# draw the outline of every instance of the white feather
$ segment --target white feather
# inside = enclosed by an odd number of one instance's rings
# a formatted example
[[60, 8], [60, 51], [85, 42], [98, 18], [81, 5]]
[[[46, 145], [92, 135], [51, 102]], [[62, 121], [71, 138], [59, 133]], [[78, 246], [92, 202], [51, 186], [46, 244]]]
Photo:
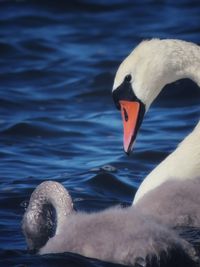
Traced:
[[[182, 78], [190, 78], [200, 86], [200, 48], [195, 44], [186, 41], [166, 39], [165, 40], [154, 39], [147, 41], [145, 41], [138, 45], [128, 57], [123, 61], [118, 70], [115, 79], [113, 89], [114, 90], [120, 85], [127, 74], [131, 74], [132, 78], [132, 87], [135, 94], [145, 105], [147, 111], [153, 101], [164, 87], [166, 85]], [[200, 124], [198, 124], [192, 133], [179, 145], [177, 149], [160, 164], [144, 179], [135, 196], [134, 204], [143, 197], [146, 193], [160, 185], [169, 179], [180, 179], [184, 180], [199, 177], [200, 173]]]

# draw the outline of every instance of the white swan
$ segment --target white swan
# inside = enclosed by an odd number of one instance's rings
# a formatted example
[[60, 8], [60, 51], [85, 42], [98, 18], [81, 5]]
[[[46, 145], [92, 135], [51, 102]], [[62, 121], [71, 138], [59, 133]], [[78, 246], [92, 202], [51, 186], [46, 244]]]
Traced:
[[[137, 193], [132, 207], [124, 209], [120, 208], [112, 208], [102, 212], [89, 214], [74, 211], [72, 201], [68, 193], [58, 182], [44, 182], [36, 188], [31, 197], [29, 205], [24, 215], [22, 226], [28, 245], [31, 249], [36, 249], [41, 254], [63, 252], [67, 251], [73, 252], [107, 261], [140, 266], [174, 266], [194, 266], [195, 252], [188, 242], [184, 241], [172, 228], [176, 226], [200, 226], [199, 208], [200, 198], [200, 179], [195, 179], [199, 174], [200, 153], [199, 134], [199, 123], [194, 131], [185, 139], [179, 147], [144, 180]], [[193, 44], [176, 40], [155, 40], [142, 42], [120, 66], [115, 79], [113, 90], [113, 96], [117, 106], [121, 109], [124, 125], [124, 148], [126, 152], [130, 151], [143, 116], [156, 96], [166, 84], [181, 78], [188, 77], [200, 84], [200, 52], [199, 47]]]
[[[113, 97], [117, 107], [121, 109], [124, 127], [124, 148], [125, 152], [130, 153], [134, 141], [144, 115], [147, 111], [154, 100], [166, 84], [171, 83], [182, 78], [190, 78], [200, 86], [200, 47], [192, 43], [179, 40], [173, 40], [167, 39], [165, 40], [153, 39], [139, 44], [127, 58], [123, 61], [118, 70], [114, 81], [113, 90]], [[200, 176], [200, 122], [191, 134], [181, 143], [175, 151], [171, 154], [146, 177], [139, 188], [134, 199], [134, 205], [147, 193], [173, 178], [177, 180], [184, 181], [195, 178]]]
[[56, 182], [48, 181], [39, 185], [33, 192], [27, 209], [23, 218], [22, 227], [29, 248], [37, 250], [39, 254], [69, 252], [78, 253], [88, 257], [97, 258], [106, 261], [136, 266], [162, 266], [191, 267], [196, 266], [196, 253], [192, 246], [177, 235], [174, 231], [159, 223], [150, 216], [142, 214], [137, 208], [133, 207], [126, 208], [114, 207], [98, 213], [92, 213], [74, 212], [71, 198], [69, 194], [62, 185]]

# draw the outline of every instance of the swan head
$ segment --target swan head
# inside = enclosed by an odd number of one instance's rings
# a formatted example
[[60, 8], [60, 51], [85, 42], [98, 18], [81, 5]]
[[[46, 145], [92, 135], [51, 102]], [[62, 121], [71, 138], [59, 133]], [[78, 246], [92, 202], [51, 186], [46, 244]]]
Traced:
[[184, 68], [185, 66], [179, 57], [182, 54], [183, 46], [189, 43], [178, 40], [165, 40], [154, 39], [141, 42], [121, 64], [118, 69], [115, 78], [112, 93], [116, 107], [121, 110], [124, 129], [124, 149], [127, 154], [129, 154], [144, 116], [153, 101], [157, 96], [165, 85], [171, 83], [184, 76]]
[[56, 214], [55, 210], [53, 206], [49, 204], [47, 204], [43, 206], [41, 210], [38, 210], [36, 206], [35, 206], [26, 212], [23, 218], [22, 225], [23, 232], [26, 238], [27, 243], [28, 245], [28, 249], [31, 251], [36, 252], [47, 243], [48, 239], [54, 236], [55, 232], [56, 224]]
[[67, 217], [73, 210], [73, 203], [69, 193], [60, 183], [52, 181], [45, 181], [36, 187], [32, 194], [30, 199], [29, 204], [23, 217], [22, 224], [22, 229], [26, 239], [29, 250], [36, 252], [38, 252], [41, 248], [45, 246], [49, 239], [57, 235], [68, 217]]

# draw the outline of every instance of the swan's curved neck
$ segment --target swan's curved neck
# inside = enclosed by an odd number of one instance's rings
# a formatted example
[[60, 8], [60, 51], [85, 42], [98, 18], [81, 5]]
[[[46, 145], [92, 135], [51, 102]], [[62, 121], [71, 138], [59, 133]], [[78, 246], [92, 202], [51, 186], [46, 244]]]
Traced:
[[183, 65], [185, 64], [186, 66], [184, 72], [186, 73], [181, 74], [183, 78], [189, 78], [192, 80], [200, 87], [200, 47], [195, 45], [191, 50], [189, 54], [188, 52], [188, 57], [191, 58], [187, 61], [187, 65], [185, 62], [185, 58], [184, 58], [182, 63]]
[[[167, 180], [172, 179], [188, 179], [195, 178], [200, 176], [200, 121], [196, 127], [191, 134], [187, 136], [174, 152], [171, 154], [152, 171], [144, 180], [138, 190], [135, 196], [133, 204], [136, 204], [143, 196], [146, 193], [160, 185]], [[182, 41], [171, 40], [166, 47], [166, 55], [170, 55], [172, 57], [166, 59], [168, 71], [166, 71], [168, 78], [168, 83], [172, 82], [178, 79], [185, 78], [190, 78], [200, 86], [200, 47], [194, 44]], [[154, 93], [158, 94], [159, 92]]]
[[[166, 58], [163, 63], [164, 63], [166, 68], [169, 70], [168, 75], [174, 78], [173, 82], [174, 81], [181, 78], [190, 78], [200, 86], [200, 47], [196, 44], [184, 41], [176, 40], [167, 40], [163, 41], [166, 42], [164, 48], [164, 54]], [[170, 83], [170, 79], [169, 77], [169, 81]]]
[[[137, 49], [141, 48], [138, 53], [136, 47], [136, 53], [133, 52], [133, 60], [132, 60], [134, 67], [140, 66], [137, 71], [133, 74], [134, 78], [133, 85], [134, 91], [136, 95], [145, 105], [147, 110], [153, 101], [159, 94], [166, 85], [176, 81], [184, 78], [188, 78], [192, 80], [200, 87], [200, 48], [198, 45], [183, 41], [177, 40], [170, 40], [155, 40], [149, 41], [149, 47], [148, 45], [148, 41], [141, 44]], [[141, 53], [144, 58], [141, 63]]]
[[72, 211], [73, 207], [72, 201], [70, 196], [63, 186], [60, 184], [55, 182], [47, 181], [40, 184], [32, 194], [30, 200], [29, 205], [24, 215], [22, 226], [25, 235], [30, 248], [33, 249], [38, 249], [44, 245], [48, 241], [50, 232], [53, 225], [52, 214], [48, 207], [52, 206], [57, 214], [55, 214], [56, 220], [56, 229], [55, 234], [58, 234], [64, 223], [68, 214]]
[[179, 145], [176, 150], [172, 153], [153, 170], [144, 180], [140, 186], [135, 196], [133, 204], [136, 204], [145, 194], [154, 189], [160, 185], [168, 180], [173, 179], [183, 180], [196, 178], [200, 176], [200, 141], [199, 143], [200, 137], [200, 121], [191, 134], [188, 135]]

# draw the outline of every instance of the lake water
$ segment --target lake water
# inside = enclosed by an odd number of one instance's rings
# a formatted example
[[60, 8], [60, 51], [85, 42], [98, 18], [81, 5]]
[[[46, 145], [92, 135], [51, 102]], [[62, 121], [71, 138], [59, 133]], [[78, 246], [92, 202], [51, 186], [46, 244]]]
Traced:
[[40, 256], [31, 255], [27, 253], [25, 240], [21, 231], [21, 220], [31, 193], [40, 182], [51, 179], [61, 182], [70, 192], [77, 210], [97, 211], [117, 204], [130, 205], [136, 191], [144, 177], [175, 148], [178, 142], [190, 132], [199, 119], [199, 110], [200, 92], [195, 84], [188, 80], [179, 81], [169, 86], [158, 98], [146, 116], [139, 133], [133, 153], [129, 158], [123, 153], [121, 115], [115, 108], [111, 95], [111, 91], [115, 73], [120, 63], [141, 40], [154, 37], [165, 38], [175, 38], [200, 43], [200, 1], [142, 1], [118, 0], [114, 1], [98, 0], [76, 0], [74, 1], [0, 1], [0, 180], [0, 266], [29, 266], [33, 267], [68, 266], [117, 266], [71, 254]]

